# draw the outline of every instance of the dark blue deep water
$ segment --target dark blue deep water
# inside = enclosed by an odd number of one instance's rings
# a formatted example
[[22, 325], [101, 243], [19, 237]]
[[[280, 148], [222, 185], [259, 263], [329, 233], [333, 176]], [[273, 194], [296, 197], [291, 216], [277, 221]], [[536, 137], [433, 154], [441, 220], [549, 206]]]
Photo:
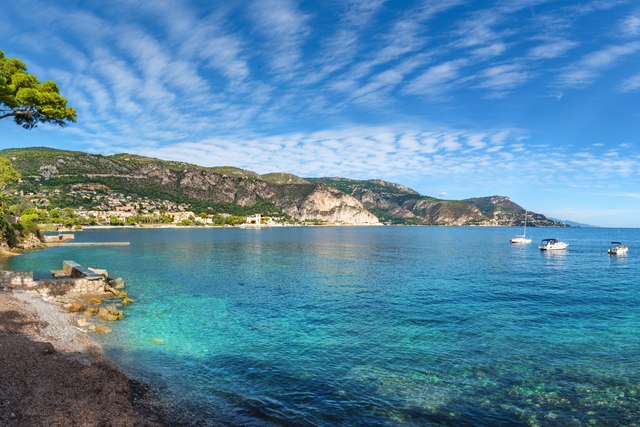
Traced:
[[[11, 269], [33, 269], [44, 274], [65, 259], [108, 269], [112, 276], [124, 276], [129, 293], [138, 301], [126, 309], [126, 317], [103, 339], [108, 353], [130, 373], [154, 386], [161, 396], [178, 408], [184, 424], [422, 425], [630, 425], [640, 421], [640, 229], [528, 229], [534, 244], [523, 246], [509, 245], [508, 239], [522, 230], [512, 228], [446, 227], [293, 227], [265, 229], [188, 229], [87, 231], [76, 234], [78, 241], [131, 241], [129, 247], [57, 247], [8, 260]], [[536, 247], [541, 238], [557, 237], [571, 244], [566, 252], [542, 253]], [[606, 252], [611, 240], [621, 240], [632, 248], [627, 257], [609, 257]]]

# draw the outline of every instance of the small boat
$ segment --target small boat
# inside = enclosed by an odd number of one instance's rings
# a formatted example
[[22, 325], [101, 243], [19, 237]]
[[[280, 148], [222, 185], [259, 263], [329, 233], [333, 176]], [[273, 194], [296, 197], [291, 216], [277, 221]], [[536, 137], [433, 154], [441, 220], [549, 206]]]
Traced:
[[528, 244], [532, 242], [532, 239], [527, 239], [526, 236], [527, 215], [527, 211], [525, 211], [524, 229], [523, 234], [524, 235], [519, 235], [511, 239], [510, 238], [510, 243], [515, 244]]
[[620, 242], [611, 242], [611, 246], [608, 250], [609, 255], [622, 255], [627, 253], [628, 251], [628, 247], [621, 244], [623, 243]]
[[564, 242], [562, 242], [557, 239], [543, 239], [538, 249], [547, 251], [552, 250], [563, 250], [567, 248], [568, 244]]

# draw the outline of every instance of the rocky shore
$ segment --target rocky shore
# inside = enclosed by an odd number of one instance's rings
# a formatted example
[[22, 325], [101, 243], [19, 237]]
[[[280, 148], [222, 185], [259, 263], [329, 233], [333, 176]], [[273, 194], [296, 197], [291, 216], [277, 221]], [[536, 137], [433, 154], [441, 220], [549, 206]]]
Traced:
[[0, 426], [157, 426], [169, 424], [159, 400], [149, 388], [128, 378], [118, 367], [105, 356], [100, 347], [84, 329], [78, 327], [76, 318], [60, 305], [44, 301], [40, 295], [17, 290], [0, 292]]

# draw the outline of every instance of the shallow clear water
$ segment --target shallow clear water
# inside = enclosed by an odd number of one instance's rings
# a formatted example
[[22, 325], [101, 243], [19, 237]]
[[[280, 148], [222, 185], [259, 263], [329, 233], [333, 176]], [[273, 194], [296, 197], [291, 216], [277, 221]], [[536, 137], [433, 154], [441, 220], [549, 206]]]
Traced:
[[[513, 228], [445, 227], [350, 227], [293, 228], [260, 229], [186, 229], [89, 231], [76, 234], [78, 241], [131, 241], [130, 247], [57, 247], [6, 260], [14, 269], [33, 269], [45, 274], [66, 259], [108, 269], [112, 275], [124, 277], [136, 303], [126, 308], [126, 316], [104, 340], [110, 354], [130, 372], [156, 387], [164, 398], [184, 408], [184, 422], [199, 424], [431, 425], [628, 425], [640, 421], [640, 229], [528, 229], [534, 244], [518, 246], [508, 244], [508, 239], [522, 230]], [[571, 244], [566, 252], [548, 253], [537, 250], [538, 240], [555, 236]], [[610, 257], [606, 253], [610, 240], [621, 240], [631, 247], [628, 257]]]

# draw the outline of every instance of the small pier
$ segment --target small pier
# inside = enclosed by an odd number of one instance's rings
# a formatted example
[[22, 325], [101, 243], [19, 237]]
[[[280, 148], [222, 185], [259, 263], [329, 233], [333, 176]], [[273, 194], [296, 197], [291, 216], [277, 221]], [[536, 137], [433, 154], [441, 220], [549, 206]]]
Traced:
[[44, 237], [46, 243], [49, 243], [64, 242], [68, 240], [72, 240], [75, 239], [75, 235], [72, 233], [61, 233], [53, 235], [49, 234], [45, 234]]
[[39, 293], [45, 297], [63, 297], [69, 294], [103, 294], [108, 284], [108, 273], [104, 270], [86, 267], [74, 261], [64, 260], [62, 270], [52, 270], [51, 272], [53, 277], [49, 279], [34, 279], [33, 275], [33, 271], [16, 271], [0, 270], [0, 289], [9, 290], [21, 290], [32, 291]]
[[57, 241], [53, 242], [47, 242], [47, 246], [129, 246], [131, 242], [74, 242]]
[[56, 278], [85, 278], [88, 280], [98, 280], [103, 279], [108, 275], [104, 274], [98, 273], [93, 269], [85, 267], [74, 261], [70, 260], [64, 260], [63, 263], [63, 270], [51, 270], [52, 275]]

